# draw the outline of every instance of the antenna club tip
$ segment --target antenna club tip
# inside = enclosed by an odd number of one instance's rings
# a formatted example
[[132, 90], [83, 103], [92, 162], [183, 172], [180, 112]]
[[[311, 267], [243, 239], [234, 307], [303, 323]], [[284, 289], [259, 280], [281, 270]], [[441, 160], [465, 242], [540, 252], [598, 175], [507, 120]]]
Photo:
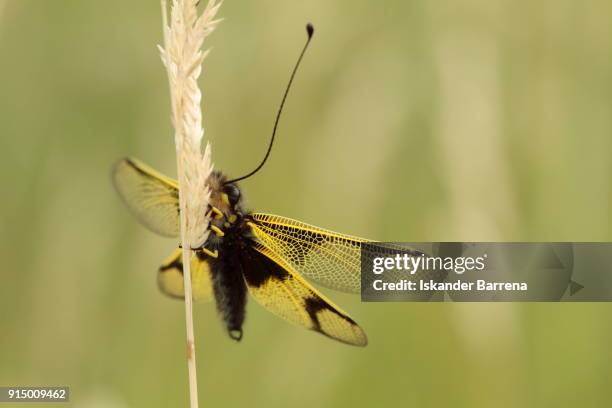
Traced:
[[311, 23], [307, 23], [306, 28], [307, 33], [309, 38], [311, 38], [312, 37], [314, 32], [314, 28], [312, 24]]

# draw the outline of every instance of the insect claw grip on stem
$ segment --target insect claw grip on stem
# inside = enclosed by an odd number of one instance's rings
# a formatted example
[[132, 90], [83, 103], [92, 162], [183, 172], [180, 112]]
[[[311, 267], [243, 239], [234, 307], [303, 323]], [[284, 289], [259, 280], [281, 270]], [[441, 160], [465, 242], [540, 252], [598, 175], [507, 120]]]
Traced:
[[214, 225], [210, 225], [210, 227], [209, 227], [218, 237], [222, 237], [225, 236], [225, 233], [218, 227]]
[[216, 250], [212, 251], [206, 248], [202, 247], [201, 250], [208, 255], [213, 258], [218, 258], [218, 250]]
[[210, 206], [210, 211], [215, 214], [215, 219], [222, 219], [224, 215], [222, 211], [217, 208], [213, 206]]

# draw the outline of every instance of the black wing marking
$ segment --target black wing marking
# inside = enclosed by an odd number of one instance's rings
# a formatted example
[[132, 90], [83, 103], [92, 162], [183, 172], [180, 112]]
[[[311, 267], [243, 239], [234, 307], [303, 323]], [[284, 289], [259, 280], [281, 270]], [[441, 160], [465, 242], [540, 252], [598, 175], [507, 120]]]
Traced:
[[[161, 265], [158, 272], [158, 286], [163, 293], [173, 298], [184, 299], [184, 286], [183, 273], [182, 250], [178, 247]], [[199, 251], [193, 253], [191, 259], [192, 295], [194, 301], [210, 301], [213, 296], [210, 262], [210, 258], [203, 252]]]
[[358, 346], [366, 346], [367, 338], [360, 326], [345, 313], [306, 282], [287, 264], [266, 248], [257, 243], [253, 243], [253, 247], [248, 247], [241, 252], [241, 262], [245, 280], [250, 294], [261, 304], [271, 312], [294, 324], [299, 325], [345, 343]]

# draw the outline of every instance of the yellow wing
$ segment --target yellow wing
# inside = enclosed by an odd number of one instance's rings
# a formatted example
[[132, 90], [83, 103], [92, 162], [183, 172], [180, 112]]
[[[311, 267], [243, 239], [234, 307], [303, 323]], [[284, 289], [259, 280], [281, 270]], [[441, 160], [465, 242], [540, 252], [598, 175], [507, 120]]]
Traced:
[[167, 237], [179, 237], [179, 214], [178, 185], [176, 181], [163, 175], [136, 159], [127, 158], [119, 161], [115, 166], [112, 174], [115, 187], [124, 202], [141, 223], [154, 232]]
[[[158, 272], [158, 284], [161, 291], [167, 295], [176, 298], [184, 299], [184, 288], [182, 254], [182, 249], [176, 249], [161, 265]], [[194, 301], [210, 301], [213, 297], [212, 285], [210, 269], [207, 255], [200, 251], [193, 253], [191, 258], [192, 294]]]
[[[250, 224], [251, 229], [259, 242], [291, 268], [307, 278], [323, 286], [333, 289], [351, 293], [359, 293], [361, 285], [361, 249], [363, 243], [374, 242], [364, 239], [334, 232], [284, 217], [260, 213], [254, 213], [250, 215], [252, 220]], [[385, 249], [381, 245], [378, 250], [392, 250], [396, 249], [416, 256], [421, 255], [420, 251], [400, 246], [395, 247], [391, 244], [385, 244]]]
[[241, 254], [241, 264], [249, 292], [256, 300], [271, 312], [294, 324], [299, 325], [345, 343], [358, 346], [366, 346], [367, 338], [364, 331], [344, 312], [332, 303], [306, 282], [286, 263], [267, 248], [255, 242], [252, 247], [246, 248]]

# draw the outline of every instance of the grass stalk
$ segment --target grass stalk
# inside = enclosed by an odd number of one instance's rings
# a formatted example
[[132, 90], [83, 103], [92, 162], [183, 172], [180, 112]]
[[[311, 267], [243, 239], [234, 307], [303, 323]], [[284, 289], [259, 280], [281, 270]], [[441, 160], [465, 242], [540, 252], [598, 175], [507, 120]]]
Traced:
[[164, 44], [160, 49], [160, 54], [168, 74], [172, 111], [172, 121], [174, 125], [179, 189], [180, 220], [185, 303], [187, 359], [189, 382], [190, 408], [198, 408], [198, 396], [194, 328], [193, 319], [191, 273], [191, 262], [192, 248], [200, 247], [207, 241], [209, 220], [206, 216], [210, 194], [207, 181], [212, 169], [211, 153], [209, 143], [203, 151], [202, 144], [204, 132], [202, 125], [201, 94], [197, 81], [202, 71], [202, 63], [208, 53], [201, 50], [203, 41], [214, 29], [220, 20], [213, 20], [220, 5], [216, 0], [210, 0], [203, 12], [198, 15], [198, 0], [172, 0], [169, 19], [166, 0], [161, 0]]

